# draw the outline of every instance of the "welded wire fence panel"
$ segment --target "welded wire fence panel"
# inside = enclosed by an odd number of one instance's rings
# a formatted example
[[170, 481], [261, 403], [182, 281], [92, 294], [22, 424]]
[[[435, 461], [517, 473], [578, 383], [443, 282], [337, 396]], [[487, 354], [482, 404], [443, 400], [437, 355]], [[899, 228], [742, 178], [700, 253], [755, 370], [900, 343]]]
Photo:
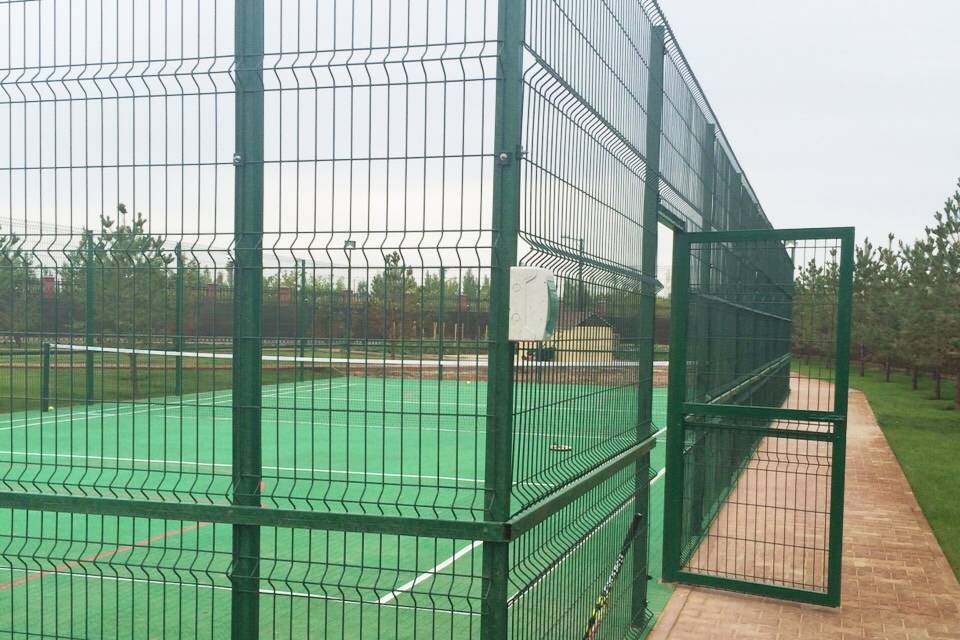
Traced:
[[[612, 567], [626, 567], [605, 598], [599, 637], [634, 637], [647, 625], [647, 532], [654, 526], [649, 493], [653, 425], [662, 423], [664, 367], [655, 373], [658, 217], [667, 214], [695, 229], [769, 226], [656, 3], [550, 0], [210, 1], [0, 0], [0, 185], [0, 340], [0, 572], [0, 632], [18, 636], [367, 637], [566, 637], [583, 631]], [[509, 268], [520, 265], [548, 268], [556, 277], [560, 308], [555, 335], [544, 341], [513, 344], [507, 336]], [[784, 345], [774, 322], [763, 324], [764, 351], [718, 342], [723, 358], [693, 370], [700, 393], [716, 397]], [[762, 259], [759, 245], [716, 264], [726, 275], [734, 262]], [[713, 297], [744, 302], [720, 277]], [[810, 359], [830, 355], [804, 345]], [[823, 342], [811, 319], [811, 343]]]
[[[641, 257], [644, 251], [655, 251], [643, 239], [645, 104], [651, 21], [639, 5], [623, 6], [617, 13], [605, 11], [601, 3], [564, 3], [540, 1], [528, 3], [527, 55], [524, 61], [524, 195], [520, 217], [521, 264], [548, 268], [556, 275], [561, 299], [557, 332], [548, 343], [522, 345], [515, 377], [519, 411], [514, 423], [517, 444], [515, 502], [520, 509], [635, 443], [647, 433], [638, 431], [639, 397], [651, 384], [651, 371], [642, 371], [638, 358], [628, 355], [652, 348], [653, 335], [641, 335], [640, 318], [642, 306], [653, 304], [653, 296], [642, 291]], [[558, 424], [553, 445], [564, 449], [558, 453], [542, 446], [542, 426]], [[553, 369], [536, 379], [536, 361], [545, 358], [571, 366]], [[604, 87], [622, 85], [623, 91], [609, 92]]]
[[[618, 473], [540, 524], [512, 545], [511, 562], [511, 633], [513, 637], [561, 638], [582, 637], [586, 626], [583, 602], [593, 602], [602, 591], [617, 559], [617, 551], [628, 534], [634, 517], [636, 495], [633, 468]], [[614, 584], [608, 609], [600, 624], [597, 637], [624, 638], [639, 638], [648, 622], [645, 610], [636, 611], [630, 606], [633, 590], [641, 587], [626, 568], [624, 574]], [[622, 563], [629, 569], [641, 547], [634, 541]], [[636, 538], [646, 537], [647, 522], [635, 534]]]
[[833, 605], [839, 604], [839, 565], [842, 525], [843, 488], [852, 258], [852, 229], [789, 231], [702, 233], [679, 239], [675, 259], [683, 260], [674, 329], [681, 332], [679, 353], [672, 354], [670, 428], [669, 474], [668, 519], [676, 534], [664, 549], [675, 576], [683, 580]]
[[[688, 422], [687, 437], [691, 444], [684, 456], [684, 474], [688, 491], [684, 493], [684, 533], [682, 555], [685, 570], [699, 574], [747, 580], [822, 593], [827, 592], [831, 491], [834, 449], [830, 441], [835, 429], [830, 423], [754, 420], [742, 418], [721, 420], [698, 417]], [[768, 425], [777, 431], [760, 436]], [[816, 434], [817, 440], [805, 439], [807, 434]]]
[[[0, 623], [5, 630], [24, 629], [45, 637], [175, 637], [222, 638], [229, 624], [231, 584], [226, 578], [231, 559], [231, 531], [225, 524], [13, 510], [5, 512], [0, 544], [0, 587], [4, 592]], [[378, 535], [264, 527], [262, 533], [259, 637], [296, 638], [478, 638], [482, 589], [476, 565], [480, 557], [466, 558], [425, 584], [432, 568], [480, 543], [396, 535]]]

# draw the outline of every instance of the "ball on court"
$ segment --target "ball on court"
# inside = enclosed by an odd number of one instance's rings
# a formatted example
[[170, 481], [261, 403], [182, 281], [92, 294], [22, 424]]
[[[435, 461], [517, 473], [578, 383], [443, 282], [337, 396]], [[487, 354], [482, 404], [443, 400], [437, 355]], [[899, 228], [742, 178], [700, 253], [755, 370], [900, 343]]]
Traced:
[[53, 411], [55, 410], [53, 406], [49, 406], [48, 409], [48, 411]]

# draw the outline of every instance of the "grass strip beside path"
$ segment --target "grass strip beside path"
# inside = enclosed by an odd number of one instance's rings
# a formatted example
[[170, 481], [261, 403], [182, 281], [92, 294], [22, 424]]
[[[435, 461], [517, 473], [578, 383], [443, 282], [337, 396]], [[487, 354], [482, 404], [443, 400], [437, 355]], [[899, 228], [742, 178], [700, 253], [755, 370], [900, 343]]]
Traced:
[[[944, 379], [942, 400], [933, 400], [933, 379], [921, 376], [918, 391], [911, 390], [911, 374], [893, 371], [890, 382], [885, 382], [883, 370], [869, 367], [864, 378], [856, 371], [851, 373], [850, 386], [864, 392], [889, 443], [920, 505], [956, 575], [960, 580], [960, 412], [953, 409], [953, 385]], [[802, 375], [829, 377], [833, 374], [818, 366], [794, 363], [794, 371]]]

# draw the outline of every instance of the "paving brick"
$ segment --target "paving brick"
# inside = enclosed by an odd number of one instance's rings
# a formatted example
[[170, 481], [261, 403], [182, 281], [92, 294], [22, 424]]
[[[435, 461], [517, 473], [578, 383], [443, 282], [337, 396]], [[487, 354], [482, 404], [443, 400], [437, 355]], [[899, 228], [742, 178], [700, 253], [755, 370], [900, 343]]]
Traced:
[[[848, 422], [842, 606], [837, 610], [742, 595], [698, 587], [679, 586], [650, 636], [651, 640], [734, 639], [792, 640], [797, 639], [960, 640], [960, 587], [862, 393], [851, 390]], [[825, 581], [820, 568], [825, 559], [822, 555], [784, 557], [770, 551], [782, 544], [824, 547], [822, 523], [791, 511], [820, 511], [823, 505], [822, 478], [806, 477], [801, 479], [752, 461], [711, 528], [712, 545], [703, 544], [691, 560], [693, 566], [724, 567], [734, 572], [773, 577], [778, 580]], [[748, 526], [752, 540], [721, 545], [727, 536]], [[757, 456], [774, 451], [773, 443], [760, 443]], [[796, 450], [784, 450], [780, 441], [775, 452], [787, 460]], [[794, 474], [799, 467], [788, 467]], [[805, 452], [819, 453], [810, 447]]]

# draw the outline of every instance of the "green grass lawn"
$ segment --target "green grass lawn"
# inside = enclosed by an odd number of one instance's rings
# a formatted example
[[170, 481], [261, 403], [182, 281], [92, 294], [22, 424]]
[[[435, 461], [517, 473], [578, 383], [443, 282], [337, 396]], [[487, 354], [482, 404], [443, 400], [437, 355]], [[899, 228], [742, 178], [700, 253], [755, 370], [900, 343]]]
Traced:
[[[882, 369], [868, 369], [864, 378], [856, 371], [851, 372], [850, 385], [865, 393], [878, 421], [900, 464], [928, 521], [956, 574], [960, 579], [960, 411], [953, 410], [953, 380], [943, 379], [943, 399], [933, 400], [933, 379], [921, 377], [917, 392], [911, 389], [911, 377], [908, 373], [894, 372], [889, 383], [885, 382]], [[802, 374], [814, 373], [810, 367], [801, 365], [795, 369]]]

